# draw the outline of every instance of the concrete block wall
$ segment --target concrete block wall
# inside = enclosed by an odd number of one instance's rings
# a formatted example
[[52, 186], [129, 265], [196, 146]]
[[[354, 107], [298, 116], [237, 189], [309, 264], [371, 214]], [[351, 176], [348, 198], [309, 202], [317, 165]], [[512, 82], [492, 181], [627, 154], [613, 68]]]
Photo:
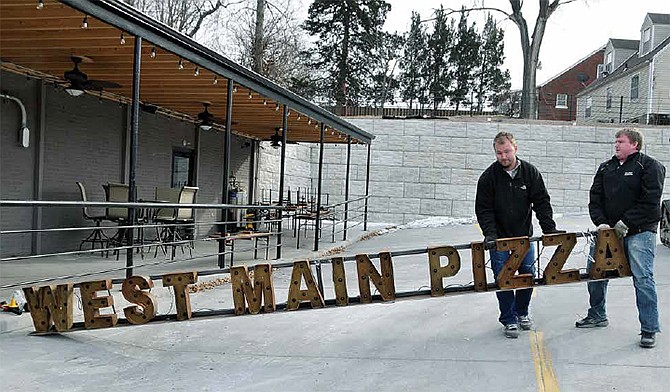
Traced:
[[[313, 174], [311, 166], [311, 146], [304, 144], [287, 144], [286, 148], [285, 185], [285, 190], [291, 189], [292, 191], [298, 188], [310, 187]], [[271, 147], [269, 142], [261, 142], [258, 151], [257, 186], [256, 195], [256, 201], [261, 201], [261, 190], [265, 189], [267, 198], [269, 194], [268, 190], [272, 189], [273, 200], [277, 200], [277, 193], [279, 188], [280, 170], [280, 159], [281, 149], [276, 149]]]
[[[587, 213], [588, 193], [595, 171], [600, 163], [612, 156], [614, 135], [621, 127], [612, 125], [584, 126], [538, 122], [499, 123], [495, 122], [462, 122], [443, 120], [412, 120], [348, 119], [353, 123], [377, 136], [372, 145], [370, 176], [370, 221], [398, 224], [432, 216], [473, 217], [477, 181], [482, 172], [495, 160], [491, 139], [501, 130], [512, 132], [519, 142], [519, 157], [536, 165], [542, 173], [550, 194], [555, 213]], [[343, 198], [346, 145], [327, 145], [324, 156], [324, 192], [329, 192], [336, 200]], [[666, 167], [670, 166], [670, 127], [640, 128], [645, 136], [644, 152], [659, 159]], [[366, 146], [352, 146], [351, 198], [364, 195]], [[670, 198], [670, 179], [666, 179], [664, 198]], [[312, 154], [312, 175], [316, 179], [315, 159]], [[670, 177], [670, 167], [666, 175]]]

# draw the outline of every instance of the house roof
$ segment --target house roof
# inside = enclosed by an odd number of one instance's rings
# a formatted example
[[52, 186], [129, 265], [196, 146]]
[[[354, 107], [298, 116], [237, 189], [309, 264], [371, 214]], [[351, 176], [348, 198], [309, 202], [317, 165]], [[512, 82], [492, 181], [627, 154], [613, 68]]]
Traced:
[[651, 20], [653, 24], [670, 24], [670, 14], [649, 13], [648, 14], [647, 14]]
[[[121, 87], [87, 92], [102, 98], [127, 103], [131, 103], [133, 83], [134, 45], [137, 37], [141, 38], [140, 101], [164, 114], [196, 122], [206, 100], [211, 102], [208, 111], [219, 118], [226, 118], [228, 80], [233, 80], [235, 88], [232, 100], [232, 132], [241, 135], [260, 140], [268, 140], [282, 124], [282, 105], [290, 108], [287, 137], [289, 141], [316, 142], [320, 140], [320, 124], [327, 126], [325, 142], [341, 143], [348, 134], [356, 142], [368, 143], [375, 137], [362, 129], [306, 100], [290, 91], [213, 51], [182, 34], [117, 0], [45, 0], [43, 8], [37, 9], [35, 0], [1, 0], [0, 5], [0, 56], [3, 70], [41, 79], [60, 86], [68, 85], [63, 74], [74, 66], [71, 56], [85, 56], [86, 60], [78, 66], [90, 79], [118, 83]], [[81, 28], [85, 19], [87, 28]]]
[[609, 42], [610, 41], [615, 49], [626, 49], [633, 50], [637, 51], [639, 48], [639, 40], [621, 39], [610, 38]]
[[612, 81], [629, 74], [632, 71], [640, 67], [651, 59], [661, 50], [670, 44], [670, 35], [651, 51], [642, 57], [638, 57], [636, 53], [632, 55], [616, 69], [606, 77], [597, 80], [580, 92], [577, 95], [582, 95], [604, 85], [608, 84]]

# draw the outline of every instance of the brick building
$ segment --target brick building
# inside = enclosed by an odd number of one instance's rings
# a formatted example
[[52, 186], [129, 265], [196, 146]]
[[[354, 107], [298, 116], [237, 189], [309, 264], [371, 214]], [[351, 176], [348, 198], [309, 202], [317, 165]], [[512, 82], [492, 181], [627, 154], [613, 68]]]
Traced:
[[605, 48], [602, 47], [583, 58], [573, 65], [561, 73], [552, 78], [537, 88], [538, 106], [537, 119], [544, 120], [574, 121], [576, 118], [576, 94], [596, 80], [598, 64], [602, 64]]

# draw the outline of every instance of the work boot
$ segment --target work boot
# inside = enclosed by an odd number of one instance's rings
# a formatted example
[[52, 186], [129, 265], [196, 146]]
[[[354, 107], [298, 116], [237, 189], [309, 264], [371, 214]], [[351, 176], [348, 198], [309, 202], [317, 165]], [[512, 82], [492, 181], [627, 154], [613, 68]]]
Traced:
[[504, 333], [505, 337], [510, 338], [518, 338], [519, 335], [518, 326], [517, 324], [508, 324], [504, 326]]
[[533, 327], [533, 323], [529, 316], [525, 315], [526, 316], [520, 316], [518, 317], [518, 321], [519, 325], [522, 330], [529, 330]]
[[655, 333], [651, 332], [646, 332], [642, 331], [641, 333], [640, 346], [644, 348], [652, 348], [654, 347], [656, 343], [655, 338]]
[[576, 321], [575, 326], [578, 328], [588, 328], [601, 327], [605, 327], [609, 325], [609, 323], [607, 319], [603, 319], [599, 320], [595, 319], [590, 316], [588, 316], [580, 320]]

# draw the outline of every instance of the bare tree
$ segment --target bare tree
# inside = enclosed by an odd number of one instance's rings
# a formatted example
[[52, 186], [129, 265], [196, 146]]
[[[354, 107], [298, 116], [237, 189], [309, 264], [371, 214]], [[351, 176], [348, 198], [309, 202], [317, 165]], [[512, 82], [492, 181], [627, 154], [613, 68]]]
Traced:
[[[466, 11], [481, 10], [491, 10], [502, 14], [515, 23], [520, 33], [521, 46], [524, 63], [523, 76], [523, 82], [521, 106], [521, 118], [534, 118], [537, 110], [536, 83], [536, 73], [540, 50], [547, 22], [551, 15], [561, 6], [577, 0], [539, 0], [539, 9], [532, 35], [529, 32], [528, 24], [522, 13], [523, 0], [509, 0], [511, 8], [511, 12], [499, 8], [482, 6], [477, 8], [477, 6], [465, 9]], [[462, 12], [464, 10], [457, 10], [449, 9], [450, 13]]]
[[242, 1], [202, 0], [124, 0], [124, 2], [151, 17], [179, 31], [192, 38], [201, 28], [205, 19], [213, 15], [221, 9]]

